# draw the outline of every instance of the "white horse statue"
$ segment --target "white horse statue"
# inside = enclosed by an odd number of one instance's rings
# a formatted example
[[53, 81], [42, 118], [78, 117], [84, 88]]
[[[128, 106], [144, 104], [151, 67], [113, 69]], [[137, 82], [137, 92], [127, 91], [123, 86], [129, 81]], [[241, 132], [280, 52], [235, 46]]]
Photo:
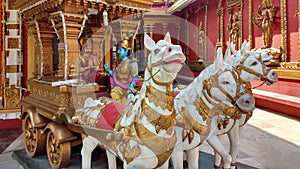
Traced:
[[[230, 47], [227, 48], [225, 56], [228, 56], [224, 58], [224, 59], [231, 64], [238, 73], [241, 81], [251, 93], [251, 87], [249, 82], [252, 80], [260, 80], [266, 82], [267, 85], [270, 85], [278, 81], [278, 77], [275, 71], [268, 68], [265, 63], [269, 61], [274, 57], [267, 52], [260, 52], [262, 53], [254, 52], [249, 52], [250, 46], [246, 40], [242, 45], [240, 50], [236, 51], [234, 45], [231, 45], [231, 49], [234, 53], [232, 56], [230, 53]], [[237, 167], [236, 161], [239, 148], [240, 139], [243, 127], [247, 122], [251, 116], [253, 112], [249, 112], [246, 114], [242, 114], [240, 119], [225, 118], [223, 115], [219, 117], [221, 123], [227, 120], [226, 125], [220, 125], [217, 129], [207, 142], [215, 149], [215, 156], [214, 169], [220, 169], [222, 159], [226, 161], [231, 161], [231, 168], [233, 169]], [[216, 153], [216, 147], [212, 146], [217, 144], [220, 145], [219, 140], [224, 140], [223, 135], [227, 133], [228, 134], [230, 146], [230, 150], [229, 154], [225, 149], [223, 149], [218, 146], [219, 150], [218, 149]]]
[[[89, 99], [90, 104], [85, 105], [87, 117], [90, 127], [86, 127], [87, 136], [83, 139], [83, 146], [81, 151], [82, 157], [82, 168], [87, 169], [91, 168], [91, 153], [96, 146], [100, 145], [106, 149], [109, 162], [109, 168], [116, 168], [115, 156], [119, 157], [123, 162], [124, 168], [167, 168], [169, 159], [176, 143], [176, 138], [174, 126], [175, 120], [175, 111], [173, 107], [174, 102], [173, 81], [180, 70], [185, 60], [185, 57], [179, 45], [172, 45], [169, 33], [167, 33], [164, 39], [155, 43], [146, 33], [144, 41], [146, 48], [151, 51], [148, 60], [148, 66], [145, 72], [145, 78], [142, 87], [138, 96], [131, 106], [119, 106], [120, 104], [114, 102], [108, 98], [103, 98], [93, 101]], [[120, 114], [115, 125], [109, 127], [112, 131], [103, 132], [99, 128], [99, 132], [95, 132], [99, 126], [103, 125], [104, 112], [108, 112], [109, 118], [113, 116], [113, 109], [119, 110]]]
[[[199, 76], [189, 85], [184, 89], [175, 97], [174, 104], [176, 111], [176, 130], [177, 142], [172, 155], [172, 160], [174, 169], [179, 169], [183, 168], [183, 151], [187, 149], [188, 155], [188, 160], [189, 168], [194, 169], [198, 168], [199, 149], [199, 145], [213, 134], [217, 130], [218, 122], [218, 116], [221, 114], [237, 119], [241, 116], [241, 112], [248, 112], [254, 110], [254, 98], [249, 94], [241, 84], [236, 72], [232, 71], [232, 66], [223, 63], [222, 51], [220, 47], [217, 51], [217, 57], [215, 63], [209, 66], [201, 72]], [[225, 165], [230, 167], [230, 162]]]

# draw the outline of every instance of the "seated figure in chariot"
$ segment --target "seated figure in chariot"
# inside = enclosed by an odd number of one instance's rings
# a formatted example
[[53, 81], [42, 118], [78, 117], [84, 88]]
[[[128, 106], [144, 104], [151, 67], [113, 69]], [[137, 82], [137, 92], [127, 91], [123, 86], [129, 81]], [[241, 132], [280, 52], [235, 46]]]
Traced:
[[131, 50], [129, 46], [129, 40], [125, 38], [124, 40], [120, 41], [117, 47], [117, 52], [121, 59], [121, 61], [114, 70], [112, 70], [108, 69], [108, 64], [107, 62], [104, 66], [105, 71], [107, 71], [111, 77], [110, 76], [111, 90], [110, 95], [112, 99], [125, 104], [127, 100], [128, 94], [132, 94], [136, 92], [136, 89], [134, 88], [138, 83], [138, 67], [136, 59], [132, 58], [129, 58], [130, 54], [131, 54]]

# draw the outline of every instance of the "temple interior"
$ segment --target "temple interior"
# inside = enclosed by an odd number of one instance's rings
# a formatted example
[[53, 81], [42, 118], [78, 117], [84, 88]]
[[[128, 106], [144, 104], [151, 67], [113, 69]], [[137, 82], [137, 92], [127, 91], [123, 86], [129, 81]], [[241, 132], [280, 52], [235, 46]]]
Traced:
[[[247, 0], [0, 0], [1, 32], [0, 50], [1, 54], [0, 63], [0, 168], [11, 169], [31, 168], [32, 163], [46, 163], [48, 168], [85, 168], [81, 161], [80, 149], [89, 133], [85, 127], [92, 128], [111, 124], [112, 117], [118, 119], [109, 128], [113, 136], [109, 139], [107, 133], [104, 149], [117, 151], [117, 168], [125, 165], [129, 168], [136, 168], [129, 164], [143, 154], [127, 144], [129, 137], [139, 138], [137, 143], [151, 147], [154, 143], [145, 142], [135, 134], [147, 130], [131, 129], [147, 117], [157, 134], [162, 130], [168, 134], [168, 127], [182, 127], [182, 142], [187, 141], [190, 145], [200, 135], [200, 153], [199, 168], [206, 169], [221, 167], [213, 159], [219, 149], [214, 147], [214, 135], [223, 137], [226, 152], [230, 157], [230, 168], [255, 169], [277, 169], [281, 168], [292, 169], [300, 168], [300, 142], [300, 0], [261, 0], [257, 1]], [[206, 80], [198, 86], [194, 85], [193, 92], [185, 95], [180, 93], [189, 89], [208, 69], [214, 65], [218, 68], [219, 53], [223, 63], [233, 72], [234, 94], [219, 88], [230, 83], [230, 79], [218, 84], [222, 77], [217, 77], [214, 82]], [[176, 76], [170, 83], [162, 82], [156, 83], [155, 77], [162, 69], [169, 73], [176, 68], [169, 68], [163, 64], [181, 67]], [[158, 147], [172, 147], [170, 151], [157, 155], [157, 168], [169, 163], [169, 168], [176, 168], [172, 161], [163, 163], [166, 154], [170, 157], [176, 146], [160, 142]], [[244, 101], [244, 105], [255, 99], [255, 110], [243, 112], [237, 102], [237, 98], [249, 93], [251, 99]], [[191, 102], [184, 102], [181, 114], [169, 116], [160, 113], [165, 107], [175, 113], [180, 102], [175, 102], [182, 97]], [[233, 115], [223, 106], [225, 114], [212, 108], [204, 104], [216, 105], [220, 101], [235, 106]], [[132, 125], [124, 127], [121, 119], [132, 116], [132, 112], [141, 110]], [[108, 108], [109, 112], [118, 111], [118, 117], [108, 113], [106, 118], [101, 113], [111, 101], [117, 104]], [[95, 161], [91, 164], [93, 168], [109, 168], [106, 160]], [[241, 124], [235, 130], [244, 132], [235, 140], [231, 140], [230, 132], [235, 129], [236, 123]], [[196, 107], [197, 115], [188, 115], [190, 104]], [[211, 88], [217, 88], [225, 94], [219, 99]], [[204, 93], [202, 100], [191, 101], [199, 91]], [[205, 155], [211, 157], [211, 162], [201, 162], [201, 153]], [[150, 82], [155, 83], [154, 87], [162, 84], [166, 85], [160, 90], [149, 87]], [[198, 114], [205, 121], [201, 124], [194, 125], [197, 121]], [[239, 147], [239, 154], [233, 155], [235, 142]], [[186, 157], [183, 168], [193, 165]], [[218, 112], [217, 126], [210, 125]], [[217, 129], [212, 135], [204, 131], [208, 125], [209, 130]], [[107, 159], [103, 148], [98, 158]], [[128, 102], [130, 94], [135, 94], [135, 101]], [[106, 127], [91, 132], [108, 132]], [[131, 107], [120, 110], [119, 103]], [[239, 93], [239, 82], [246, 90]], [[176, 59], [181, 53], [186, 58], [179, 64], [182, 58]], [[174, 60], [168, 60], [168, 54], [174, 54]], [[88, 102], [88, 99], [96, 100], [101, 97], [100, 102]], [[161, 59], [154, 63], [150, 62], [162, 55]], [[92, 117], [92, 112], [98, 110], [100, 113]], [[222, 158], [223, 169], [228, 162]], [[150, 72], [160, 66], [163, 67], [154, 73]], [[39, 162], [35, 160], [40, 156], [45, 161]], [[147, 112], [153, 105], [159, 108]], [[115, 138], [121, 133], [126, 138]], [[118, 150], [121, 144], [125, 144], [124, 149]], [[225, 132], [227, 125], [233, 125]], [[134, 107], [137, 103], [141, 104], [139, 108]], [[246, 118], [242, 124], [241, 116]], [[32, 168], [40, 168], [39, 164]], [[161, 99], [167, 100], [160, 104]], [[165, 79], [171, 77], [166, 74]], [[166, 89], [166, 95], [162, 89]], [[228, 134], [229, 139], [224, 137]]]

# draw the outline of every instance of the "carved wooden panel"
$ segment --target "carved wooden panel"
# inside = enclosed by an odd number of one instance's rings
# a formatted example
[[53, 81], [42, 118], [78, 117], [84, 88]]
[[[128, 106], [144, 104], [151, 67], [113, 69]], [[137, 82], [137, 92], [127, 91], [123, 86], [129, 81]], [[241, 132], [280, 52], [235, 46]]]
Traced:
[[5, 90], [6, 106], [8, 108], [13, 108], [20, 107], [20, 88], [16, 88], [15, 84], [14, 86], [13, 84], [10, 88], [6, 88]]
[[8, 38], [8, 49], [18, 49], [19, 47], [19, 39], [17, 38]]

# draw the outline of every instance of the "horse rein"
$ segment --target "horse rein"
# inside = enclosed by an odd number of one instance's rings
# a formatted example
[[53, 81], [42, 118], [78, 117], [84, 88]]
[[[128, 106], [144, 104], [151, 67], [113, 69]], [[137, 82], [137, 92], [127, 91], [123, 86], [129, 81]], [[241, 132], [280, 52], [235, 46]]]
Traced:
[[[162, 86], [165, 86], [168, 93], [171, 91], [171, 86], [173, 82], [173, 80], [169, 82], [160, 82], [156, 80], [155, 80], [154, 76], [156, 76], [161, 70], [161, 66], [165, 63], [164, 58], [164, 57], [163, 57], [158, 61], [156, 62], [149, 65], [148, 65], [147, 69], [150, 74], [150, 77], [148, 79], [144, 80], [145, 82], [150, 80], [151, 78], [152, 80], [155, 84]], [[159, 70], [157, 71], [153, 74], [152, 73], [152, 67], [159, 67]], [[152, 54], [150, 54], [150, 60], [152, 60]], [[166, 50], [164, 50], [163, 56], [164, 56], [164, 54]]]
[[[271, 69], [267, 70], [266, 67], [267, 67], [261, 60], [261, 54], [258, 59], [258, 60], [261, 64], [262, 66], [263, 74], [261, 74], [252, 70], [253, 69], [246, 68], [248, 67], [243, 66], [244, 63], [247, 58], [248, 55], [244, 55], [244, 56], [240, 62], [239, 65], [233, 68], [238, 74], [240, 77], [242, 70], [243, 70], [260, 78], [261, 82], [262, 81], [264, 82], [260, 85], [254, 88], [256, 88], [261, 86], [268, 80], [267, 77], [268, 73], [272, 70]], [[244, 84], [247, 83], [241, 79], [240, 78], [240, 82]]]
[[240, 85], [237, 85], [239, 81], [240, 80], [237, 72], [233, 70], [228, 70], [226, 71], [230, 71], [234, 78], [236, 83], [236, 94], [233, 98], [223, 87], [220, 86], [218, 82], [218, 78], [223, 72], [224, 71], [219, 71], [208, 79], [205, 80], [203, 85], [204, 89], [202, 89], [207, 91], [205, 92], [203, 92], [206, 99], [207, 100], [212, 104], [213, 104], [208, 97], [209, 97], [218, 102], [220, 102], [222, 101], [213, 96], [212, 95], [210, 91], [211, 88], [214, 87], [218, 88], [230, 101], [234, 106], [237, 105], [236, 100], [240, 98], [240, 97], [246, 93], [247, 93], [246, 90], [242, 92], [240, 90]]

